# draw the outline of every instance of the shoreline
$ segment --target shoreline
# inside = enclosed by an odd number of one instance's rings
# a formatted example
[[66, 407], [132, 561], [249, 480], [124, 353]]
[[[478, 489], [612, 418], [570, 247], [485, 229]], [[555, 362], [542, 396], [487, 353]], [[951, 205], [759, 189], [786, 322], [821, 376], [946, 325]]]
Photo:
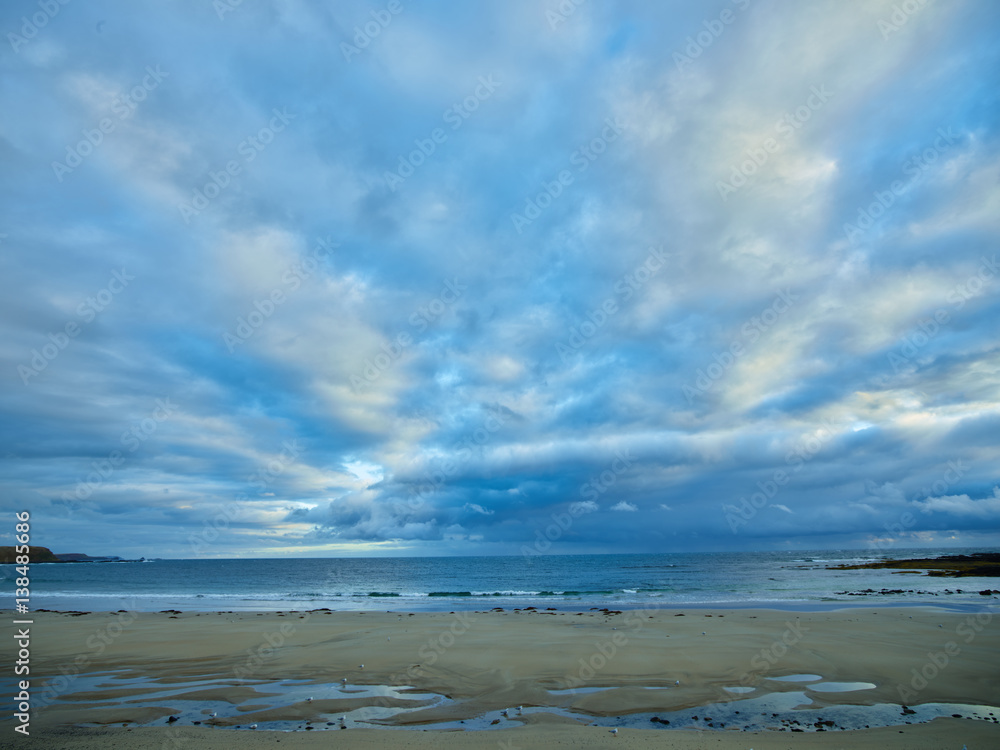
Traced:
[[[376, 606], [363, 609], [347, 608], [337, 609], [330, 606], [315, 606], [303, 607], [301, 602], [286, 602], [293, 607], [229, 609], [219, 606], [178, 609], [183, 604], [175, 602], [173, 607], [162, 603], [153, 608], [131, 608], [126, 610], [149, 613], [175, 612], [186, 613], [244, 613], [312, 612], [327, 611], [346, 613], [385, 613], [402, 614], [415, 613], [430, 614], [455, 611], [470, 612], [489, 612], [498, 608], [508, 612], [516, 610], [553, 610], [565, 613], [600, 611], [604, 609], [625, 611], [648, 610], [674, 611], [687, 610], [757, 610], [798, 613], [819, 613], [861, 609], [934, 609], [955, 613], [1000, 612], [1000, 597], [995, 595], [967, 601], [921, 599], [913, 601], [883, 601], [877, 595], [856, 597], [849, 600], [823, 601], [767, 601], [665, 602], [651, 598], [646, 604], [632, 602], [622, 603], [602, 601], [574, 604], [559, 602], [528, 600], [534, 603], [488, 607], [491, 601], [449, 601], [436, 608]], [[121, 601], [113, 611], [110, 607], [94, 607], [87, 609], [39, 607], [30, 611], [46, 613], [96, 613], [122, 610]], [[0, 617], [13, 616], [14, 609], [0, 609]], [[420, 604], [419, 600], [408, 600], [407, 605]], [[36, 597], [32, 600], [37, 603], [42, 597]]]
[[[919, 735], [932, 747], [944, 737], [980, 737], [980, 746], [1000, 744], [1000, 678], [995, 669], [1000, 653], [1000, 620], [991, 613], [954, 613], [935, 607], [853, 607], [821, 612], [707, 608], [414, 612], [303, 610], [274, 612], [32, 612], [32, 733], [97, 747], [109, 741], [135, 742], [144, 737], [186, 736], [203, 746], [234, 741], [233, 730], [257, 743], [269, 735], [293, 746], [309, 747], [343, 715], [350, 727], [336, 736], [346, 747], [438, 745], [452, 736], [465, 737], [463, 747], [495, 747], [499, 731], [520, 747], [543, 747], [556, 736], [571, 743], [606, 742], [613, 726], [638, 747], [666, 738], [692, 748], [709, 736], [723, 744], [738, 735], [739, 747], [767, 747], [770, 736], [804, 747], [825, 747], [823, 737], [850, 730], [853, 737], [907, 737], [911, 748]], [[976, 719], [921, 720], [937, 703], [985, 706]], [[766, 718], [750, 719], [755, 700], [774, 703]], [[418, 731], [372, 728], [370, 721], [386, 721]], [[825, 692], [823, 685], [871, 684], [841, 692]], [[893, 725], [863, 730], [891, 713]], [[814, 677], [806, 683], [776, 679], [797, 674]], [[832, 723], [827, 733], [813, 726], [813, 718]], [[11, 719], [0, 720], [0, 736], [12, 731]], [[976, 714], [965, 706], [942, 713]], [[253, 735], [244, 730], [252, 722], [261, 726]]]

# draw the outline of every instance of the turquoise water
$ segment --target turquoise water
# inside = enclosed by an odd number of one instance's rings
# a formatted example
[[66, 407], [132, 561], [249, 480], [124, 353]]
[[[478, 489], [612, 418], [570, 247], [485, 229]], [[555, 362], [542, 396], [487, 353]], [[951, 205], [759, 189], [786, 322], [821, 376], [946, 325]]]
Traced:
[[[941, 578], [879, 570], [829, 571], [825, 566], [886, 556], [856, 551], [700, 553], [507, 557], [174, 560], [122, 563], [39, 564], [31, 566], [32, 609], [115, 610], [277, 610], [327, 608], [338, 610], [443, 610], [533, 606], [577, 609], [590, 607], [755, 606], [813, 609], [837, 606], [875, 606], [923, 603], [967, 610], [1000, 604], [1000, 597], [979, 595], [979, 590], [1000, 588], [1000, 578]], [[893, 557], [965, 553], [990, 550], [893, 550]], [[13, 602], [13, 566], [0, 566], [4, 579], [0, 585], [6, 600]], [[902, 588], [902, 594], [852, 596], [843, 592]]]

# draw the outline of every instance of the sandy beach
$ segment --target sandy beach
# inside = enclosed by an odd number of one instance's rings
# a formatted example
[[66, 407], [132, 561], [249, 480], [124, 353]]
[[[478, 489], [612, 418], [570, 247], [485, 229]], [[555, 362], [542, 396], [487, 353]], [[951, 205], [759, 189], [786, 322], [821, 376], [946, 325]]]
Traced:
[[[583, 747], [662, 747], [666, 738], [677, 747], [953, 747], [1000, 746], [1000, 726], [991, 718], [943, 718], [908, 725], [902, 708], [937, 703], [1000, 706], [1000, 635], [991, 614], [955, 614], [927, 608], [871, 608], [806, 613], [765, 610], [635, 610], [616, 613], [537, 610], [439, 613], [338, 612], [232, 613], [33, 613], [31, 629], [31, 736], [65, 748], [108, 747], [148, 747], [170, 742], [208, 747], [242, 745], [328, 746], [331, 730], [343, 747]], [[718, 725], [747, 699], [803, 690], [803, 683], [775, 678], [805, 674], [824, 683], [870, 683], [875, 687], [833, 693], [807, 687], [812, 709], [892, 704], [899, 725], [839, 732], [841, 722], [801, 731], [784, 711], [781, 726], [754, 732]], [[386, 729], [352, 720], [340, 731], [336, 718], [367, 706], [409, 710], [382, 721], [412, 730]], [[0, 744], [14, 746], [22, 739], [8, 714], [0, 727]], [[588, 723], [642, 716], [643, 727], [623, 725], [615, 735], [608, 727]], [[250, 724], [278, 722], [304, 731], [247, 731]], [[202, 704], [235, 707], [217, 715], [182, 707]], [[371, 686], [408, 686], [412, 688], [372, 697]], [[679, 725], [676, 717], [682, 712], [701, 714], [691, 726]], [[672, 729], [647, 714], [675, 716]], [[490, 731], [463, 731], [462, 721]], [[5, 638], [4, 659], [16, 656]], [[295, 680], [295, 692], [275, 687]], [[167, 698], [151, 697], [172, 688]]]

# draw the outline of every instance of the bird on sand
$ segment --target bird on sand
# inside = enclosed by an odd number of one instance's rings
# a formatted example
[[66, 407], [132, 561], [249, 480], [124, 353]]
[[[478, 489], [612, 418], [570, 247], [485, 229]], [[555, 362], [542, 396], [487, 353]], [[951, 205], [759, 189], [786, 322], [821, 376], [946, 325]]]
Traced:
[[618, 729], [616, 728], [614, 728], [610, 730], [610, 732], [611, 734], [616, 735], [618, 734]]

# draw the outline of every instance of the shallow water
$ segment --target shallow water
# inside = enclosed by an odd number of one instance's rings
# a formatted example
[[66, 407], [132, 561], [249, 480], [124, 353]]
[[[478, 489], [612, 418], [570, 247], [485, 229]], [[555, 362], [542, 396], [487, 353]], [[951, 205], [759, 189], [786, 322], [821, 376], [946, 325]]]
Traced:
[[[489, 730], [518, 725], [522, 717], [535, 713], [555, 714], [594, 726], [664, 729], [688, 728], [754, 731], [832, 731], [922, 723], [947, 715], [998, 723], [1000, 708], [985, 705], [929, 703], [905, 709], [895, 704], [816, 706], [809, 692], [842, 692], [874, 688], [873, 683], [820, 683], [804, 686], [802, 691], [765, 692], [753, 697], [741, 697], [748, 691], [762, 692], [763, 688], [727, 687], [730, 696], [713, 703], [685, 710], [635, 713], [612, 717], [598, 717], [557, 705], [508, 707], [506, 716], [499, 709], [462, 720], [401, 725], [395, 722], [404, 715], [433, 708], [460, 707], [460, 702], [438, 694], [404, 686], [321, 683], [305, 680], [247, 681], [240, 686], [252, 689], [255, 693], [236, 703], [220, 700], [178, 700], [170, 696], [211, 688], [224, 689], [233, 683], [216, 679], [160, 681], [125, 671], [80, 675], [58, 702], [73, 704], [73, 694], [139, 688], [145, 693], [100, 701], [99, 707], [167, 705], [173, 709], [179, 726], [199, 722], [206, 726], [243, 717], [237, 726], [218, 725], [219, 730], [248, 729], [253, 719], [247, 715], [261, 709], [280, 708], [333, 699], [368, 699], [371, 703], [349, 711], [317, 712], [312, 720], [257, 721], [258, 729], [282, 731], [340, 729], [342, 716], [346, 728], [378, 726], [397, 730], [416, 729]], [[563, 704], [569, 694], [594, 694], [618, 688], [590, 686], [566, 690], [549, 690], [553, 704]], [[819, 675], [790, 675], [773, 680], [796, 681], [823, 679]], [[407, 706], [379, 705], [384, 697], [413, 703]], [[166, 716], [145, 726], [167, 725]], [[657, 690], [671, 690], [671, 686], [637, 686]], [[215, 721], [209, 717], [214, 711], [219, 716]], [[92, 702], [96, 696], [80, 696]]]
[[846, 692], [873, 689], [877, 686], [873, 683], [865, 682], [822, 682], [808, 685], [806, 689], [818, 692]]

